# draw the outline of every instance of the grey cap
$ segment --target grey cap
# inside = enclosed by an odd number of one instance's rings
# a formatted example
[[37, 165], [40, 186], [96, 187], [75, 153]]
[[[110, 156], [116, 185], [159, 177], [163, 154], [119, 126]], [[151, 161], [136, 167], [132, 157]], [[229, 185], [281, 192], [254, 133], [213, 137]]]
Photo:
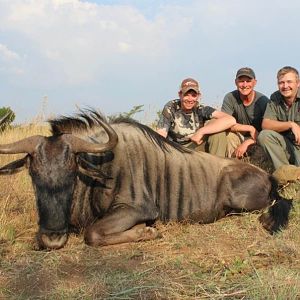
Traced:
[[240, 69], [239, 69], [236, 74], [236, 79], [240, 78], [238, 77], [246, 76], [252, 79], [255, 79], [255, 75], [254, 71], [250, 68], [248, 67], [244, 67]]

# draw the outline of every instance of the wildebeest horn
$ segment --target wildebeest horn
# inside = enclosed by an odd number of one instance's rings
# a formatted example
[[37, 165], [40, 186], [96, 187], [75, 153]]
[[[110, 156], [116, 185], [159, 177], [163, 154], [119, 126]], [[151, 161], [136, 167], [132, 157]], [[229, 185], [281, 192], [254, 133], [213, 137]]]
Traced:
[[97, 153], [107, 151], [115, 147], [118, 141], [118, 137], [116, 133], [113, 128], [109, 125], [99, 120], [96, 121], [103, 127], [107, 134], [109, 138], [108, 142], [104, 144], [101, 144], [89, 142], [77, 137], [70, 134], [71, 135], [65, 135], [64, 138], [65, 139], [71, 144], [72, 151], [76, 153]]
[[[107, 134], [109, 138], [108, 142], [103, 144], [99, 144], [86, 141], [70, 134], [65, 134], [63, 138], [71, 145], [71, 148], [74, 153], [84, 152], [91, 153], [95, 153], [107, 151], [111, 149], [116, 145], [118, 141], [118, 137], [115, 131], [109, 125], [105, 123], [98, 119], [98, 123], [103, 127]], [[27, 138], [23, 139], [17, 142], [9, 144], [0, 145], [0, 154], [8, 154], [27, 153], [31, 153], [35, 152], [36, 146], [41, 142], [44, 137], [36, 135], [38, 136], [34, 136]]]
[[[8, 144], [0, 145], [0, 153], [3, 154], [11, 154], [26, 153], [30, 153], [34, 152], [35, 148], [42, 137], [40, 136], [31, 136], [33, 137], [26, 138], [14, 143]], [[12, 114], [11, 110], [0, 120], [0, 126], [5, 123]]]
[[0, 145], [0, 153], [3, 154], [9, 154], [28, 153], [32, 153], [35, 151], [36, 147], [40, 142], [43, 137], [41, 136], [36, 135], [36, 136], [29, 137], [21, 140], [20, 141], [9, 144]]

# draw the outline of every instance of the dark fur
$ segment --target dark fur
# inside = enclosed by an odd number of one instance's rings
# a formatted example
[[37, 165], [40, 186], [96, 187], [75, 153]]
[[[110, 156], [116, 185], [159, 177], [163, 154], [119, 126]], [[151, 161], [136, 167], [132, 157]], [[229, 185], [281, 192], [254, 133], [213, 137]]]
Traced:
[[[88, 110], [89, 114], [82, 112], [75, 117], [67, 117], [63, 116], [58, 119], [54, 119], [49, 121], [51, 127], [51, 131], [53, 135], [59, 135], [65, 133], [82, 132], [86, 132], [90, 130], [96, 129], [99, 125], [98, 121], [99, 119], [107, 122], [106, 118], [102, 114], [98, 112], [93, 110]], [[122, 117], [121, 116], [116, 118], [111, 119], [110, 124], [127, 124], [131, 126], [135, 127], [141, 130], [145, 137], [152, 141], [165, 151], [168, 151], [166, 144], [171, 146], [181, 152], [185, 153], [189, 153], [192, 151], [176, 143], [175, 143], [166, 139], [162, 139], [160, 135], [147, 126], [144, 125], [134, 120], [134, 119]]]
[[[36, 194], [40, 220], [39, 244], [43, 247], [61, 248], [66, 242], [66, 232], [73, 228], [85, 228], [85, 241], [91, 245], [101, 245], [155, 238], [157, 234], [148, 228], [135, 227], [136, 224], [151, 223], [158, 219], [165, 221], [174, 220], [188, 220], [193, 222], [206, 223], [213, 222], [234, 211], [251, 211], [267, 208], [274, 199], [274, 204], [269, 210], [269, 216], [260, 218], [266, 229], [273, 233], [287, 225], [291, 202], [281, 198], [277, 192], [277, 184], [273, 177], [260, 169], [242, 162], [224, 159], [204, 153], [197, 153], [166, 140], [148, 127], [130, 119], [119, 118], [112, 121], [111, 125], [118, 136], [118, 144], [110, 151], [98, 154], [74, 154], [64, 138], [65, 133], [81, 135], [81, 137], [95, 143], [104, 143], [107, 138], [105, 133], [99, 125], [99, 120], [104, 120], [103, 116], [95, 111], [82, 112], [76, 117], [64, 117], [50, 121], [53, 136], [42, 140], [36, 154], [27, 159]], [[11, 173], [12, 165], [2, 168], [2, 172]], [[16, 166], [20, 167], [19, 161]]]

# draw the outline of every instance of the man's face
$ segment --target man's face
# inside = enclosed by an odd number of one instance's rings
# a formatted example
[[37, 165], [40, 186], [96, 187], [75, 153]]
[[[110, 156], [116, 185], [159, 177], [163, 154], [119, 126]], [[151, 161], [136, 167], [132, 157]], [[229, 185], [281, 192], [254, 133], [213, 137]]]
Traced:
[[257, 81], [256, 80], [246, 76], [242, 76], [238, 78], [235, 81], [236, 86], [240, 94], [244, 96], [249, 96], [253, 91]]
[[300, 85], [300, 83], [299, 79], [295, 73], [291, 72], [290, 72], [283, 75], [278, 78], [278, 87], [280, 92], [284, 98], [285, 99], [289, 101], [294, 101], [296, 97], [298, 89]]
[[181, 108], [185, 111], [189, 111], [193, 109], [193, 108], [197, 103], [199, 99], [200, 95], [199, 93], [198, 93], [193, 90], [189, 90], [184, 94], [181, 93], [183, 92], [179, 92], [179, 96], [181, 101]]

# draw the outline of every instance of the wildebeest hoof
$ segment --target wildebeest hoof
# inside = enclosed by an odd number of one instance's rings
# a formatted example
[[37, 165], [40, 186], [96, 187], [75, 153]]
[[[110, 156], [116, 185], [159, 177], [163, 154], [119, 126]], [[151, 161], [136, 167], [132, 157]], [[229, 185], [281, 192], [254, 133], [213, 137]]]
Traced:
[[37, 232], [35, 239], [35, 244], [34, 249], [37, 250], [56, 250], [62, 248], [67, 242], [68, 238], [68, 234], [64, 234], [54, 233], [56, 232], [45, 234], [46, 233]]
[[137, 232], [139, 236], [138, 240], [140, 241], [145, 240], [151, 240], [162, 237], [161, 236], [161, 235], [156, 228], [150, 227], [145, 227], [137, 230]]

